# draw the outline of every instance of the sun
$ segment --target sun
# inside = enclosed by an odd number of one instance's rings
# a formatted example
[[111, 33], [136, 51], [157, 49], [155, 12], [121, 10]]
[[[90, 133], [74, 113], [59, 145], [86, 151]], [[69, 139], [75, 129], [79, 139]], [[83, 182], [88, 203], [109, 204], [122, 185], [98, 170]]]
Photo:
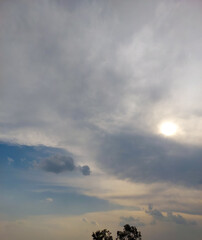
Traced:
[[178, 129], [178, 127], [175, 123], [171, 122], [163, 122], [160, 126], [160, 133], [164, 135], [165, 136], [172, 136], [176, 134]]

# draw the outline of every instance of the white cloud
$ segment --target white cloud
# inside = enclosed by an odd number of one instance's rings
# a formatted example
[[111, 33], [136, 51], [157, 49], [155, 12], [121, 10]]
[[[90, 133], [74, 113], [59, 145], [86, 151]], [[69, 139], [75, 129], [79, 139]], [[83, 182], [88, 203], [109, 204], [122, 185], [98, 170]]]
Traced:
[[14, 161], [12, 158], [8, 157], [8, 164], [11, 165]]

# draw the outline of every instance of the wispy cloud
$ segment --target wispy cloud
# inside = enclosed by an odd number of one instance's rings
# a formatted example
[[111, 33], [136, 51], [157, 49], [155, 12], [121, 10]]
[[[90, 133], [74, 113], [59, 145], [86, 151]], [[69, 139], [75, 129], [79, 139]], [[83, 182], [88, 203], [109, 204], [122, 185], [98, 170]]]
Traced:
[[8, 157], [8, 164], [11, 165], [14, 161], [12, 158]]
[[173, 222], [177, 224], [186, 225], [195, 225], [197, 224], [196, 221], [193, 221], [187, 220], [182, 216], [179, 214], [174, 214], [170, 211], [167, 212], [167, 215], [165, 215], [160, 211], [156, 209], [155, 208], [154, 210], [152, 205], [148, 205], [148, 210], [145, 212], [153, 217], [153, 222], [152, 220], [151, 224], [155, 224], [157, 219], [157, 221]]
[[91, 224], [92, 225], [99, 226], [99, 225], [96, 221], [92, 220], [90, 220], [84, 217], [83, 219], [82, 217], [82, 221], [85, 223]]

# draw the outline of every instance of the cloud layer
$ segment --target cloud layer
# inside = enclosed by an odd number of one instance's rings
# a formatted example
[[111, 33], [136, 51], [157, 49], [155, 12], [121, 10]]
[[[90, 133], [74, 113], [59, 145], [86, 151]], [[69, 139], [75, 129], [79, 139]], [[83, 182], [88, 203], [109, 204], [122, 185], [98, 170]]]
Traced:
[[120, 134], [114, 135], [107, 135], [103, 138], [102, 147], [100, 148], [100, 152], [98, 156], [100, 164], [109, 172], [122, 178], [129, 179], [139, 182], [149, 183], [156, 182], [170, 182], [190, 186], [198, 187], [202, 182], [201, 174], [202, 168], [201, 162], [202, 148], [188, 145], [180, 144], [166, 138], [152, 135], [121, 134]]
[[156, 1], [152, 4], [143, 2], [129, 1], [125, 3], [119, 2], [115, 4], [107, 1], [97, 2], [85, 1], [78, 4], [60, 2], [61, 3], [45, 1], [41, 7], [40, 1], [29, 2], [23, 1], [11, 1], [2, 3], [2, 16], [5, 20], [1, 22], [0, 28], [1, 34], [1, 64], [2, 68], [1, 75], [1, 139], [6, 139], [28, 144], [41, 144], [71, 146], [80, 148], [89, 144], [91, 137], [103, 131], [111, 132], [129, 129], [132, 131], [155, 132], [156, 126], [161, 121], [168, 118], [174, 119], [178, 122], [185, 134], [181, 136], [180, 141], [188, 141], [200, 144], [201, 136], [201, 95], [199, 90], [201, 85], [200, 78], [201, 74], [200, 33], [199, 29], [201, 20], [200, 9], [196, 3], [192, 5], [187, 1], [180, 2], [172, 1]]
[[[150, 228], [155, 228], [158, 224], [160, 233], [155, 239], [163, 239], [170, 238], [169, 223], [181, 224], [174, 239], [190, 239], [191, 229], [197, 227], [181, 213], [201, 214], [200, 186], [202, 182], [201, 175], [202, 137], [202, 80], [202, 61], [201, 38], [202, 6], [200, 0], [191, 1], [187, 0], [143, 0], [139, 1], [105, 0], [101, 1], [91, 0], [72, 0], [44, 1], [10, 0], [0, 2], [0, 141], [18, 143], [22, 150], [28, 152], [24, 161], [16, 148], [8, 154], [1, 151], [0, 171], [5, 179], [3, 188], [7, 206], [0, 201], [2, 208], [11, 212], [14, 208], [20, 214], [24, 212], [27, 205], [28, 214], [45, 212], [74, 214], [98, 210], [119, 208], [111, 206], [106, 207], [109, 201], [135, 209], [145, 209], [149, 201], [157, 205], [159, 209], [149, 209], [144, 213], [147, 217], [156, 221], [157, 225], [149, 225], [141, 216], [123, 213], [116, 214], [116, 226], [121, 222], [130, 221], [148, 227], [148, 239], [150, 235]], [[67, 194], [62, 193], [58, 199], [56, 193], [48, 192], [37, 199], [36, 192], [30, 193], [30, 189], [38, 184], [71, 187], [74, 191]], [[178, 125], [178, 133], [170, 138], [160, 136], [158, 126], [165, 121], [171, 121]], [[57, 151], [46, 149], [49, 153], [33, 152], [32, 147], [38, 145], [67, 150]], [[91, 221], [98, 222], [103, 227], [107, 217], [101, 222], [99, 218], [100, 213], [88, 221], [91, 227], [98, 227]], [[201, 239], [201, 233], [197, 230], [192, 239]], [[8, 240], [18, 235], [13, 231]], [[34, 169], [28, 164], [36, 160]], [[54, 199], [49, 204], [43, 199]], [[58, 233], [59, 238], [66, 238]], [[77, 230], [78, 222], [74, 224]], [[69, 239], [75, 238], [70, 234]]]

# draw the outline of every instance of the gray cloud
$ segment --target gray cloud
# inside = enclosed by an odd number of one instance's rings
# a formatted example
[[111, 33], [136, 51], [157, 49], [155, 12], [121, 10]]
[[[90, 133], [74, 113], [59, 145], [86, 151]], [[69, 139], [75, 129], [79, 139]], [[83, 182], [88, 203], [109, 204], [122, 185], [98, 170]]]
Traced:
[[79, 169], [82, 174], [86, 176], [89, 175], [90, 175], [90, 170], [89, 166], [85, 165], [81, 167], [79, 165], [78, 167], [76, 166], [73, 158], [69, 156], [55, 155], [43, 159], [39, 162], [34, 162], [34, 166], [47, 172], [50, 172], [58, 174], [59, 173], [66, 172], [70, 171], [68, 172], [76, 171], [74, 170]]
[[[115, 129], [121, 129], [134, 128], [140, 130], [157, 121], [155, 116], [158, 115], [160, 119], [169, 116], [181, 117], [187, 120], [186, 115], [193, 116], [193, 120], [200, 121], [200, 116], [195, 112], [200, 112], [201, 95], [199, 91], [201, 85], [200, 76], [200, 52], [197, 48], [200, 44], [200, 32], [191, 28], [192, 24], [200, 29], [200, 9], [191, 8], [187, 2], [182, 11], [179, 4], [174, 1], [165, 2], [159, 1], [128, 1], [124, 2], [92, 1], [51, 1], [44, 1], [42, 6], [40, 1], [28, 2], [21, 0], [17, 2], [9, 1], [2, 3], [1, 14], [5, 20], [0, 23], [1, 39], [1, 63], [2, 69], [1, 74], [2, 84], [0, 97], [2, 103], [1, 107], [0, 138], [6, 137], [12, 139], [16, 136], [15, 141], [36, 142], [47, 144], [46, 142], [69, 143], [76, 145], [90, 144], [85, 140], [101, 130], [111, 131]], [[197, 128], [194, 133], [201, 131]]]
[[157, 219], [157, 221], [160, 221], [173, 222], [177, 224], [186, 225], [195, 225], [197, 224], [196, 221], [191, 221], [187, 220], [179, 214], [175, 215], [170, 211], [169, 212], [168, 211], [166, 216], [162, 214], [162, 212], [156, 209], [153, 209], [152, 205], [148, 205], [148, 210], [145, 212], [153, 217], [153, 222], [152, 220], [151, 224], [155, 224]]
[[100, 225], [95, 221], [94, 221], [89, 222], [93, 225], [98, 226]]
[[120, 226], [124, 226], [126, 224], [132, 225], [138, 227], [145, 226], [145, 223], [140, 220], [139, 218], [135, 218], [131, 216], [127, 217], [121, 216], [120, 219]]
[[88, 219], [86, 218], [82, 218], [82, 221], [86, 223], [88, 223]]
[[39, 164], [39, 167], [43, 170], [49, 172], [60, 173], [66, 171], [72, 171], [76, 169], [73, 158], [64, 156], [55, 155], [48, 158], [43, 159]]
[[88, 176], [86, 175], [90, 175], [91, 172], [89, 166], [85, 165], [81, 167], [80, 168], [80, 169], [83, 174], [83, 175]]
[[149, 135], [121, 134], [115, 135], [108, 135], [103, 138], [102, 146], [98, 155], [100, 162], [100, 166], [104, 168], [109, 172], [121, 178], [130, 179], [137, 182], [143, 182], [147, 183], [156, 182], [171, 182], [175, 184], [179, 184], [198, 187], [202, 182], [201, 174], [202, 168], [201, 162], [202, 148], [193, 146], [180, 144], [168, 139], [161, 137]]

